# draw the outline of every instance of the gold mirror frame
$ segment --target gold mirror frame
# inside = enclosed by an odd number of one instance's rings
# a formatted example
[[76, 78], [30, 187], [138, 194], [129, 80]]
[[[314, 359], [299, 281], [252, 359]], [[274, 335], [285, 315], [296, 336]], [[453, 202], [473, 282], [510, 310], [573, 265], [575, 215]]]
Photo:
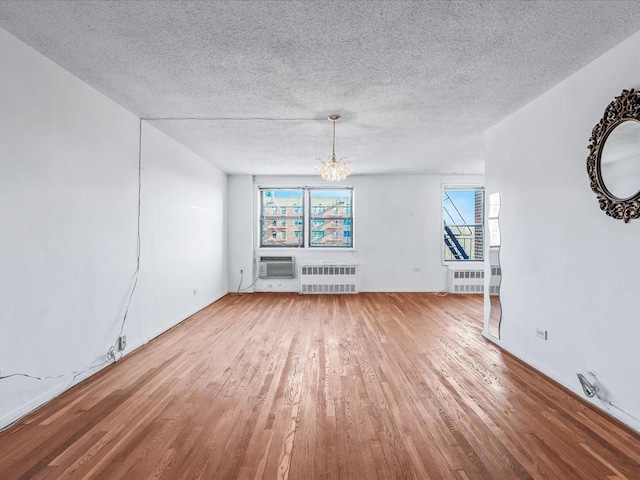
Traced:
[[632, 89], [622, 91], [621, 95], [616, 97], [607, 107], [602, 118], [598, 124], [594, 126], [589, 142], [589, 155], [587, 159], [587, 172], [589, 176], [591, 188], [596, 194], [600, 207], [607, 215], [613, 218], [623, 220], [626, 224], [631, 219], [640, 218], [640, 189], [632, 196], [625, 198], [619, 198], [610, 192], [603, 181], [601, 167], [602, 153], [606, 140], [615, 128], [625, 121], [632, 120], [640, 121], [640, 93]]

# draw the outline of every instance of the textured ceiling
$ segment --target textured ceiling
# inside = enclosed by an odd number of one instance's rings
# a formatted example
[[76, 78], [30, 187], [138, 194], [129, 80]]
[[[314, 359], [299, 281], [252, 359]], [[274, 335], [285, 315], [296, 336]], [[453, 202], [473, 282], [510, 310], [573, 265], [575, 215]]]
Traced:
[[336, 154], [353, 162], [354, 173], [482, 173], [484, 169], [482, 132], [640, 29], [640, 1], [365, 1], [276, 1], [0, 1], [0, 26], [139, 116], [146, 118], [197, 117], [211, 120], [164, 120], [151, 123], [228, 173], [267, 174], [312, 174], [318, 158], [331, 154], [331, 124], [326, 117], [334, 112], [343, 116], [336, 126]]

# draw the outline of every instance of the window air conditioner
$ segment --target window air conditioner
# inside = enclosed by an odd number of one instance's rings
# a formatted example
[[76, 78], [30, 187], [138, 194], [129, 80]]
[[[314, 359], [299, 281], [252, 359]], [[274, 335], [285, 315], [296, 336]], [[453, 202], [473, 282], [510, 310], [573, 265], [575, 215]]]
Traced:
[[259, 278], [267, 279], [272, 278], [295, 278], [295, 261], [294, 257], [288, 256], [261, 256], [259, 262]]

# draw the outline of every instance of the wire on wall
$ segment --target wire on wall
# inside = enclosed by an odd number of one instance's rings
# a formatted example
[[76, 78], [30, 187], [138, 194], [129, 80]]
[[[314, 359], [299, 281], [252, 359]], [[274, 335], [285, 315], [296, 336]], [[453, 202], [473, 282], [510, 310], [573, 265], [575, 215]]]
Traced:
[[252, 282], [251, 284], [246, 287], [242, 288], [242, 289], [240, 288], [241, 284], [238, 287], [237, 293], [243, 292], [254, 286], [257, 281], [259, 278], [260, 277], [256, 277]]
[[38, 376], [21, 373], [15, 373], [3, 376], [0, 376], [0, 380], [7, 379], [13, 377], [24, 377], [41, 381], [49, 379], [53, 379], [62, 378], [70, 375], [74, 375], [73, 380], [83, 373], [108, 363], [106, 360], [96, 364], [88, 367], [82, 370], [75, 371], [57, 375], [49, 376]]
[[237, 288], [237, 292], [240, 292], [241, 287], [243, 280], [243, 271], [241, 268], [240, 273], [240, 280]]
[[[126, 303], [125, 309], [119, 331], [118, 338], [122, 335], [129, 311], [132, 299], [137, 286], [140, 270], [141, 248], [141, 202], [142, 180], [141, 174], [142, 170], [142, 117], [139, 121], [138, 144], [138, 180], [137, 203], [137, 222], [136, 245], [136, 266], [131, 280], [132, 284]], [[3, 380], [15, 377], [23, 377], [40, 381], [55, 379], [72, 376], [70, 381], [63, 391], [71, 387], [75, 381], [77, 377], [85, 373], [111, 363], [115, 362], [124, 355], [120, 351], [120, 356], [116, 357], [114, 352], [117, 350], [117, 340], [107, 353], [106, 359], [83, 369], [57, 375], [45, 376], [32, 375], [24, 373], [13, 373], [8, 375], [0, 376], [0, 380]], [[4, 427], [0, 428], [0, 432], [3, 432], [19, 422], [28, 415], [51, 402], [55, 397], [28, 412]]]
[[[151, 121], [321, 121], [318, 118], [286, 118], [264, 117], [146, 117], [142, 120]], [[325, 121], [324, 117], [322, 121]]]
[[[136, 251], [136, 265], [134, 273], [132, 277], [133, 284], [130, 291], [118, 336], [119, 339], [122, 335], [129, 311], [132, 299], [138, 283], [140, 269], [141, 249], [141, 201], [142, 179], [141, 175], [142, 169], [142, 118], [139, 119], [138, 146], [138, 182], [137, 205], [137, 228]], [[110, 352], [116, 350], [117, 338]], [[114, 361], [117, 361], [114, 355]]]
[[637, 417], [624, 410], [613, 403], [608, 399], [606, 394], [602, 394], [600, 386], [594, 372], [586, 372], [591, 377], [591, 381], [586, 378], [586, 376], [581, 373], [576, 373], [584, 393], [589, 398], [596, 398], [619, 411], [638, 422], [640, 422], [640, 418]]
[[[77, 377], [87, 372], [98, 368], [110, 362], [106, 360], [101, 361], [101, 362], [88, 367], [82, 370], [71, 372], [53, 376], [35, 376], [22, 373], [15, 373], [4, 376], [0, 376], [0, 380], [7, 379], [13, 377], [24, 377], [41, 381], [52, 379], [62, 378], [66, 376], [73, 375], [73, 376], [69, 383], [62, 391], [65, 391], [72, 386]], [[26, 413], [7, 425], [0, 429], [0, 434], [18, 423], [27, 416], [47, 405], [57, 397], [57, 395], [44, 403]]]
[[633, 415], [614, 404], [610, 401], [607, 401], [607, 404], [623, 413], [638, 422], [640, 422], [640, 418], [637, 417]]

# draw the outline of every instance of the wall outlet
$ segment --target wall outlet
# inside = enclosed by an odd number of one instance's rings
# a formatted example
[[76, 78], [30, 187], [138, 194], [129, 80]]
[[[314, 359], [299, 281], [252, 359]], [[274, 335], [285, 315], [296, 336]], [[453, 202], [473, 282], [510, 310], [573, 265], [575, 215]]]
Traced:
[[125, 335], [118, 337], [117, 347], [118, 351], [122, 352], [123, 351], [126, 349], [127, 342], [126, 335]]
[[547, 340], [547, 331], [542, 329], [538, 329], [540, 328], [536, 329], [536, 336], [541, 339], [543, 340]]
[[197, 295], [198, 291], [197, 289], [193, 289], [193, 295]]

